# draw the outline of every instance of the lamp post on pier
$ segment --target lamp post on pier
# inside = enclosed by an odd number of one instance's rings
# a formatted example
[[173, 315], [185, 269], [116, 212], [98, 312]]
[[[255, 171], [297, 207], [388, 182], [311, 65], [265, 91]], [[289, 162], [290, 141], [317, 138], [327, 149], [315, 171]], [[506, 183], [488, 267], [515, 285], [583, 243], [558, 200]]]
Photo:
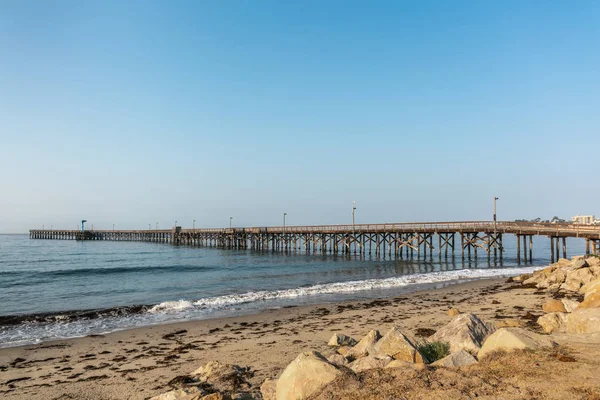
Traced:
[[158, 222], [155, 223], [156, 228], [154, 229], [158, 230]]
[[233, 217], [230, 217], [230, 229], [232, 229], [232, 223]]
[[352, 230], [354, 234], [355, 228], [355, 209], [356, 211], [355, 201], [352, 201]]
[[195, 224], [196, 220], [194, 218], [193, 223], [193, 229], [195, 229]]
[[175, 221], [175, 227], [177, 227], [177, 222], [179, 221]]
[[498, 232], [497, 231], [497, 221], [496, 204], [498, 199], [499, 201], [499, 198], [498, 197], [494, 197], [494, 211], [493, 215], [494, 227], [494, 233]]
[[113, 233], [115, 229], [115, 224], [113, 222], [112, 227]]
[[283, 232], [285, 248], [287, 249], [287, 239], [285, 235], [286, 222], [286, 218], [287, 214], [285, 211], [283, 214]]
[[151, 224], [148, 224], [149, 228], [150, 231], [151, 229]]

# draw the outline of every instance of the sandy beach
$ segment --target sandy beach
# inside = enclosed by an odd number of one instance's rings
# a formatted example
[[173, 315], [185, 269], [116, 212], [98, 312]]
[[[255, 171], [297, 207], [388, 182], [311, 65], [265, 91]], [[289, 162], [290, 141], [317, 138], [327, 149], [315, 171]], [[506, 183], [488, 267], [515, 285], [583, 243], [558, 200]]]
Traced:
[[169, 390], [169, 381], [213, 360], [250, 367], [253, 374], [250, 383], [259, 386], [267, 378], [275, 378], [299, 352], [310, 349], [329, 354], [327, 342], [333, 333], [340, 332], [360, 338], [371, 329], [387, 330], [396, 324], [417, 337], [427, 335], [452, 320], [447, 314], [448, 309], [456, 307], [465, 312], [472, 312], [498, 326], [526, 325], [529, 329], [540, 330], [535, 321], [542, 314], [540, 306], [551, 294], [511, 283], [504, 279], [491, 279], [458, 284], [439, 289], [426, 290], [384, 299], [284, 308], [241, 317], [194, 321], [133, 329], [102, 335], [43, 343], [37, 345], [0, 349], [0, 395], [4, 398], [53, 399], [145, 399]]

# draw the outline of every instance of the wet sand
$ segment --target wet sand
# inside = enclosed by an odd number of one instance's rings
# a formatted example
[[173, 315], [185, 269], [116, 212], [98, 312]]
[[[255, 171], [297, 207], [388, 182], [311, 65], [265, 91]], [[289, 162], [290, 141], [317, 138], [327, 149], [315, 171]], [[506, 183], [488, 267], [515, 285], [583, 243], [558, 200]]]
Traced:
[[251, 383], [258, 386], [267, 378], [277, 377], [285, 367], [299, 352], [311, 349], [330, 355], [327, 342], [333, 333], [342, 332], [358, 339], [372, 329], [383, 331], [397, 325], [416, 336], [427, 336], [451, 320], [446, 311], [455, 306], [463, 312], [472, 312], [499, 326], [521, 324], [537, 330], [536, 318], [542, 314], [541, 305], [549, 294], [508, 282], [503, 278], [476, 281], [454, 285], [439, 289], [425, 290], [384, 299], [342, 302], [312, 306], [289, 307], [246, 316], [185, 322], [139, 328], [112, 333], [13, 348], [0, 349], [0, 398], [53, 399], [145, 399], [169, 390], [168, 382], [180, 375], [187, 374], [212, 360], [251, 367], [254, 374]]

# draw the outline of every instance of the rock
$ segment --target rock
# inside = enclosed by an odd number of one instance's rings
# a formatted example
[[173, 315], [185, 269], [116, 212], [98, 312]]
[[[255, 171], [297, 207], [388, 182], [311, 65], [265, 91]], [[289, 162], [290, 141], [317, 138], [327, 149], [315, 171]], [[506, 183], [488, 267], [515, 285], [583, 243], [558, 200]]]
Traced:
[[383, 336], [375, 345], [374, 350], [377, 354], [388, 355], [397, 360], [400, 360], [419, 363], [423, 363], [427, 362], [410, 339], [409, 339], [402, 333], [398, 327], [394, 327]]
[[197, 377], [203, 382], [207, 381], [211, 378], [218, 377], [229, 373], [234, 366], [227, 364], [223, 364], [218, 361], [211, 361], [205, 365], [200, 367], [191, 373], [190, 375]]
[[224, 364], [217, 361], [212, 361], [192, 372], [191, 375], [198, 378], [200, 382], [209, 382], [213, 387], [213, 389], [225, 392], [231, 392], [239, 390], [241, 386], [245, 386], [248, 388], [252, 385], [247, 381], [251, 374], [248, 368], [243, 368], [236, 365]]
[[585, 296], [587, 297], [579, 304], [578, 309], [595, 308], [600, 308], [600, 291], [597, 291], [597, 292], [589, 296]]
[[541, 280], [545, 278], [542, 274], [535, 274], [530, 277], [526, 279], [521, 283], [524, 285], [537, 285]]
[[569, 317], [566, 324], [566, 332], [578, 334], [585, 333], [593, 333], [600, 332], [600, 308], [595, 308], [581, 309], [579, 308], [568, 315]]
[[471, 354], [464, 350], [462, 350], [453, 353], [431, 364], [433, 366], [453, 367], [457, 367], [471, 365], [477, 363], [477, 361]]
[[576, 259], [571, 262], [568, 268], [570, 270], [576, 270], [589, 267], [589, 266], [586, 260], [581, 258], [577, 259]]
[[277, 381], [272, 379], [266, 379], [261, 386], [260, 389], [261, 395], [262, 393], [263, 400], [276, 400], [276, 389]]
[[576, 292], [585, 284], [590, 282], [595, 279], [595, 275], [590, 268], [583, 268], [567, 272], [566, 278], [564, 283], [560, 287], [561, 290]]
[[556, 269], [556, 270], [537, 283], [536, 287], [540, 289], [558, 289], [564, 282], [566, 278], [566, 273], [560, 269]]
[[568, 312], [569, 313], [573, 311], [578, 307], [580, 303], [574, 300], [563, 298], [561, 301], [567, 313]]
[[460, 314], [461, 314], [460, 310], [456, 308], [452, 308], [447, 312], [448, 316], [456, 316]]
[[542, 306], [543, 311], [547, 313], [554, 313], [558, 312], [562, 313], [566, 312], [566, 310], [561, 300], [551, 299], [545, 302]]
[[343, 374], [341, 370], [327, 361], [320, 353], [311, 351], [302, 353], [286, 367], [277, 382], [276, 389], [276, 400], [295, 400], [307, 398], [318, 391], [337, 377]]
[[348, 367], [357, 373], [366, 370], [370, 369], [383, 368], [393, 361], [392, 357], [385, 355], [371, 355], [364, 357], [360, 358], [351, 363], [350, 363]]
[[369, 355], [374, 353], [374, 347], [377, 342], [381, 337], [379, 331], [375, 330], [371, 330], [368, 334], [363, 337], [356, 345], [345, 354], [346, 358], [352, 360]]
[[596, 257], [589, 257], [586, 261], [591, 268], [594, 267], [600, 266], [600, 258]]
[[478, 354], [478, 359], [480, 360], [487, 355], [495, 351], [502, 350], [508, 351], [518, 349], [533, 349], [553, 347], [554, 343], [545, 337], [528, 331], [522, 328], [501, 328], [488, 337], [483, 344]]
[[565, 258], [561, 258], [552, 266], [563, 267], [567, 267], [571, 265], [571, 261]]
[[589, 293], [591, 294], [600, 288], [600, 278], [597, 278], [585, 284], [580, 288], [579, 293], [582, 294], [586, 295]]
[[487, 337], [495, 331], [495, 327], [491, 324], [482, 322], [476, 315], [470, 313], [466, 313], [455, 317], [452, 321], [442, 328], [429, 338], [430, 341], [439, 341], [449, 343], [451, 353], [459, 351], [463, 349], [474, 354], [478, 352], [482, 344]]
[[553, 313], [548, 313], [538, 318], [537, 322], [542, 328], [546, 333], [559, 332], [566, 332], [566, 323], [568, 318], [568, 314], [563, 312], [551, 312]]
[[600, 307], [600, 279], [596, 279], [588, 283], [581, 288], [581, 290], [585, 290], [584, 295], [584, 300], [579, 304], [578, 309], [592, 308], [596, 308]]
[[190, 387], [186, 388], [174, 390], [150, 398], [150, 400], [194, 400], [201, 399], [207, 392], [202, 391], [196, 387]]
[[327, 361], [337, 366], [346, 366], [350, 363], [349, 362], [347, 358], [340, 354], [334, 354], [328, 357], [327, 356]]
[[526, 273], [528, 274], [523, 274], [512, 278], [512, 281], [515, 282], [521, 283], [529, 279], [534, 275], [532, 274]]
[[328, 346], [336, 347], [341, 346], [353, 346], [357, 344], [356, 340], [350, 337], [340, 333], [335, 333], [331, 338], [328, 343]]

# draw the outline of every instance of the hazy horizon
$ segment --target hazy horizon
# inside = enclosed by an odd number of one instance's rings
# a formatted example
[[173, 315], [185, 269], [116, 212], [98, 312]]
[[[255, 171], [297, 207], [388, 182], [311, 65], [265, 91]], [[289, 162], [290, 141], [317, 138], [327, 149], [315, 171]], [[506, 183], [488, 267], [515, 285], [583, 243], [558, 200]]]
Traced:
[[600, 95], [600, 2], [584, 1], [569, 4], [557, 1], [457, 2], [324, 2], [285, 3], [270, 1], [217, 3], [140, 1], [72, 2], [0, 1], [0, 167], [3, 179], [0, 200], [0, 233], [23, 233], [35, 228], [73, 229], [85, 218], [97, 229], [125, 229], [169, 228], [177, 221], [184, 227], [227, 227], [231, 215], [235, 226], [280, 225], [284, 211], [287, 225], [350, 224], [352, 201], [356, 201], [356, 223], [470, 220], [492, 220], [493, 197], [498, 196], [498, 220], [568, 218], [578, 214], [600, 214], [600, 190], [594, 157], [600, 147], [599, 121]]

